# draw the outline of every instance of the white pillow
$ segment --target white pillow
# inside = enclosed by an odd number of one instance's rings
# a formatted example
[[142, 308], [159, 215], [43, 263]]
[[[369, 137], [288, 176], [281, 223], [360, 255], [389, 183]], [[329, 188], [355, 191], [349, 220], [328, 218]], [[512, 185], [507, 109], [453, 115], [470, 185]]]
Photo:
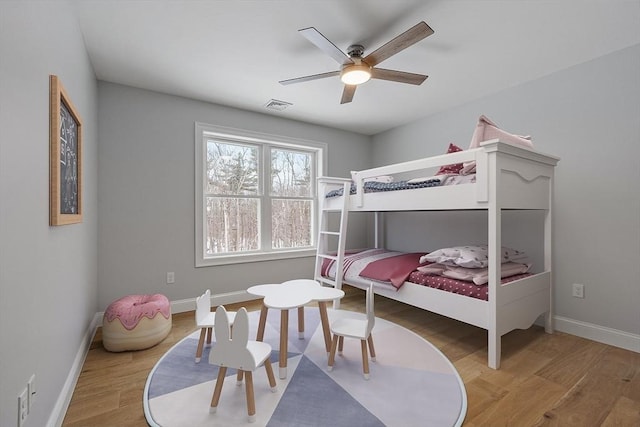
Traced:
[[[457, 266], [469, 268], [484, 268], [488, 267], [488, 245], [469, 245], [467, 246], [459, 246], [439, 249], [423, 256], [420, 260], [421, 263], [430, 262], [453, 266]], [[513, 262], [525, 261], [526, 257], [524, 252], [502, 246], [501, 254], [502, 252], [501, 261], [502, 263], [514, 261]]]
[[431, 275], [442, 275], [442, 274], [447, 268], [447, 266], [435, 263], [434, 263], [423, 266], [421, 266], [417, 267], [417, 270], [423, 273]]
[[[483, 285], [488, 283], [488, 268], [469, 268], [448, 266], [441, 274], [442, 276], [465, 281], [471, 281], [478, 285]], [[501, 264], [501, 278], [509, 277], [515, 275], [525, 273], [529, 271], [531, 264], [524, 264], [509, 262]]]
[[448, 174], [444, 174], [442, 175], [437, 175], [425, 177], [414, 178], [406, 181], [409, 184], [419, 184], [427, 182], [436, 180], [442, 183], [450, 176], [452, 175]]

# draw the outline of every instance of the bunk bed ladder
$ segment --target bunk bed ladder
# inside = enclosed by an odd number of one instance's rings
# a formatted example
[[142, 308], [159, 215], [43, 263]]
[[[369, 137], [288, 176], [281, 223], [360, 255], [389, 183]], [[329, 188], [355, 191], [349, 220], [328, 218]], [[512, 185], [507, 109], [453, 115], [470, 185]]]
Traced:
[[[345, 251], [348, 216], [348, 207], [351, 184], [350, 179], [319, 177], [318, 182], [318, 191], [320, 202], [316, 261], [314, 279], [323, 285], [341, 289], [342, 285], [344, 255]], [[338, 207], [327, 208], [327, 198], [323, 196], [329, 191], [342, 189], [341, 202]], [[327, 260], [334, 261], [336, 265], [335, 280], [321, 275], [323, 263]], [[333, 303], [335, 309], [339, 308], [339, 299]]]

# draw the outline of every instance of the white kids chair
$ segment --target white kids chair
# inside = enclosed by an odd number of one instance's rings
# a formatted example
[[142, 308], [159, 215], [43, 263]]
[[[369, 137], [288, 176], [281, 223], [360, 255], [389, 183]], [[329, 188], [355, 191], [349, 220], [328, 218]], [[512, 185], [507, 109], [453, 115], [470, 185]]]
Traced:
[[364, 379], [369, 380], [369, 367], [367, 349], [367, 343], [370, 351], [372, 361], [375, 361], [375, 351], [371, 332], [374, 326], [375, 321], [373, 283], [370, 284], [366, 291], [366, 316], [364, 319], [343, 317], [336, 320], [332, 323], [330, 328], [333, 335], [332, 343], [328, 363], [328, 370], [332, 372], [335, 359], [336, 348], [339, 354], [342, 354], [344, 337], [355, 338], [361, 340], [361, 345], [363, 369]]
[[[199, 297], [196, 298], [196, 309], [195, 316], [196, 326], [201, 329], [200, 335], [195, 358], [196, 363], [200, 362], [202, 355], [205, 337], [207, 337], [207, 346], [211, 345], [213, 327], [215, 326], [215, 313], [211, 311], [211, 294], [208, 288], [205, 293]], [[236, 313], [234, 312], [228, 312], [229, 322], [232, 327]]]
[[244, 375], [246, 386], [246, 394], [248, 418], [249, 422], [255, 422], [255, 401], [252, 372], [260, 366], [264, 365], [272, 392], [276, 391], [276, 382], [270, 360], [272, 349], [268, 343], [257, 341], [248, 340], [249, 329], [247, 309], [243, 307], [236, 313], [233, 330], [233, 338], [231, 334], [229, 318], [225, 306], [218, 306], [215, 313], [215, 323], [216, 343], [212, 348], [209, 355], [209, 363], [219, 366], [219, 370], [210, 407], [210, 413], [216, 412], [225, 378], [227, 368], [234, 368], [238, 370], [238, 385], [242, 384], [241, 380]]

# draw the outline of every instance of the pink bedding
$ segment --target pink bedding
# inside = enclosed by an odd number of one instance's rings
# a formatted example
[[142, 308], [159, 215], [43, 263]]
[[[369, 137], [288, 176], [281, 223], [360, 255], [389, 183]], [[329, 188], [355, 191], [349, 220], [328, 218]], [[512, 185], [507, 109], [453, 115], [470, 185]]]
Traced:
[[370, 263], [358, 274], [362, 277], [380, 281], [384, 281], [391, 282], [395, 288], [400, 288], [407, 279], [411, 273], [417, 269], [421, 264], [420, 259], [425, 253], [407, 253], [381, 259]]
[[[364, 278], [382, 282], [391, 283], [394, 287], [399, 288], [406, 281], [407, 277], [421, 265], [420, 258], [425, 253], [407, 253], [390, 251], [383, 249], [369, 249], [350, 254], [345, 256], [343, 268], [345, 279], [356, 278]], [[331, 260], [325, 260], [321, 270], [321, 275], [334, 278], [336, 266], [335, 261]]]
[[[459, 280], [440, 276], [429, 275], [418, 271], [413, 271], [406, 281], [426, 286], [483, 300], [488, 301], [488, 290], [490, 288], [486, 285], [477, 285], [472, 282]], [[503, 284], [530, 276], [529, 272], [504, 278], [500, 281]]]
[[[383, 249], [369, 249], [364, 251], [353, 252], [345, 256], [343, 268], [344, 274], [343, 278], [346, 282], [367, 279], [389, 284], [398, 289], [406, 282], [410, 282], [483, 300], [488, 300], [488, 285], [477, 285], [471, 281], [466, 281], [438, 275], [428, 274], [418, 271], [418, 267], [429, 265], [429, 262], [420, 263], [420, 259], [426, 253], [407, 253], [390, 251]], [[321, 271], [322, 276], [335, 278], [335, 261], [325, 259]], [[529, 273], [525, 273], [503, 278], [501, 283], [506, 283], [529, 276]]]

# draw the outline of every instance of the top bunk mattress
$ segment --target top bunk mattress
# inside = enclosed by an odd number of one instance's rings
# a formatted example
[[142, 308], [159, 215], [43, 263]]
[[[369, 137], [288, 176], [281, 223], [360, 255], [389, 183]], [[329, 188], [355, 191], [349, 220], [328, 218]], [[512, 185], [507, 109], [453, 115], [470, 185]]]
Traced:
[[[423, 188], [428, 188], [449, 185], [467, 184], [476, 182], [475, 174], [464, 175], [454, 174], [446, 174], [408, 180], [403, 180], [395, 182], [390, 180], [382, 181], [375, 180], [369, 181], [365, 181], [363, 185], [364, 193], [373, 193], [406, 190], [413, 190]], [[338, 197], [343, 195], [344, 189], [340, 188], [331, 190], [325, 194], [326, 198]], [[357, 195], [357, 187], [354, 181], [350, 183], [350, 195]]]
[[[553, 172], [558, 158], [534, 151], [533, 149], [502, 142], [498, 140], [482, 142], [479, 148], [450, 152], [442, 155], [353, 172], [350, 180], [343, 178], [319, 177], [318, 196], [323, 199], [323, 208], [329, 210], [341, 210], [345, 201], [349, 211], [386, 211], [488, 209], [492, 197], [497, 198], [504, 209], [549, 209]], [[342, 199], [345, 185], [350, 189], [349, 201]]]

